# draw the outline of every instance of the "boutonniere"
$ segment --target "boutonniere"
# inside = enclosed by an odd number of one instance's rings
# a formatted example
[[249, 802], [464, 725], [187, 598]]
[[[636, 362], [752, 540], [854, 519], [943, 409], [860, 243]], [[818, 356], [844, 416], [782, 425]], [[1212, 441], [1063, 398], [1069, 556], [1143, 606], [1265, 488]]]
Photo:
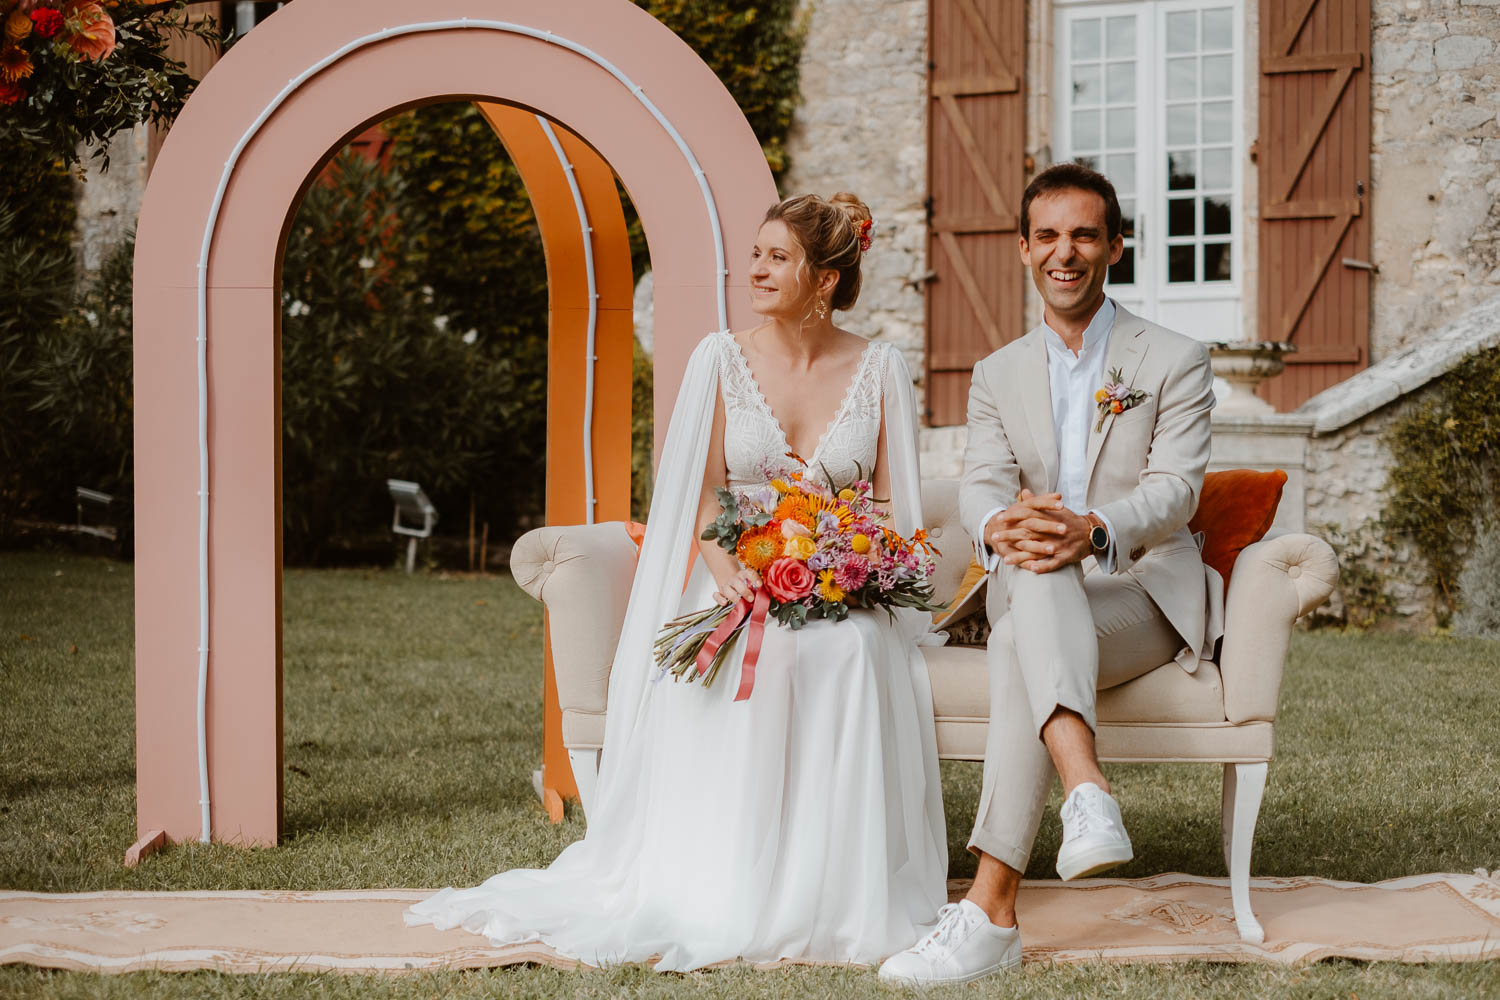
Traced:
[[1107, 414], [1119, 414], [1138, 405], [1150, 396], [1149, 392], [1127, 386], [1124, 382], [1122, 369], [1117, 367], [1109, 371], [1108, 382], [1093, 394], [1099, 411], [1094, 431], [1100, 431]]

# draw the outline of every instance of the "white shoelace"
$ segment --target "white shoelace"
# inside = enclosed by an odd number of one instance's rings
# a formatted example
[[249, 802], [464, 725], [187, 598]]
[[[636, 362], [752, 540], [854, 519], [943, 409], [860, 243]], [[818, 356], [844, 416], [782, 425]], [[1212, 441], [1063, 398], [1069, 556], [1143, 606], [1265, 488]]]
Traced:
[[942, 906], [938, 912], [939, 919], [935, 929], [917, 943], [913, 950], [920, 955], [926, 956], [933, 952], [938, 957], [946, 957], [967, 934], [970, 928], [970, 922], [959, 903], [950, 903]]
[[1109, 818], [1105, 815], [1102, 797], [1093, 795], [1076, 795], [1070, 797], [1061, 811], [1061, 818], [1073, 827], [1074, 834], [1082, 836], [1101, 828], [1106, 828], [1111, 825]]

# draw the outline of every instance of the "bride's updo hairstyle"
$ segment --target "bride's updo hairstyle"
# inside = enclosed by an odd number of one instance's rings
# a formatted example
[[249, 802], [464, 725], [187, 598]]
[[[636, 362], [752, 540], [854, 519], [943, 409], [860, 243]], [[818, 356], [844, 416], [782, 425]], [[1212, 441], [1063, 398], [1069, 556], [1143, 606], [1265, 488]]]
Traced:
[[838, 280], [829, 303], [832, 310], [847, 310], [855, 304], [861, 287], [862, 238], [864, 234], [861, 224], [872, 218], [869, 207], [853, 193], [840, 192], [827, 199], [814, 195], [801, 195], [785, 199], [768, 210], [762, 223], [780, 221], [785, 225], [804, 253], [807, 266], [813, 272], [830, 268], [838, 273]]

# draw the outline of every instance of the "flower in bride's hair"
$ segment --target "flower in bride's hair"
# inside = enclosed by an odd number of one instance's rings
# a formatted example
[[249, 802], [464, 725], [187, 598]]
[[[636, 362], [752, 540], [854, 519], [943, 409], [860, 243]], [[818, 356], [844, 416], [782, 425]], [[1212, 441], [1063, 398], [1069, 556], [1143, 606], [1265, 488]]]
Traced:
[[806, 597], [812, 592], [816, 576], [802, 561], [790, 558], [781, 558], [770, 564], [763, 573], [764, 584], [773, 598], [784, 603], [798, 601]]
[[783, 543], [779, 522], [772, 520], [759, 527], [742, 532], [737, 544], [737, 554], [742, 564], [757, 572], [761, 571], [782, 553]]

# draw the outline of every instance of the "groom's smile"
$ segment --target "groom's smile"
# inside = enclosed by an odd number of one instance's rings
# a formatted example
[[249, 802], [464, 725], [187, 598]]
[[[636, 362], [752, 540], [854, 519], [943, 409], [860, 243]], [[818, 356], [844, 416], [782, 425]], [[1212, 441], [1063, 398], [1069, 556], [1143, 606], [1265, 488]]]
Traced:
[[1124, 242], [1117, 236], [1113, 240], [1108, 237], [1105, 200], [1093, 191], [1069, 188], [1038, 196], [1028, 208], [1030, 232], [1019, 241], [1022, 260], [1032, 271], [1034, 282], [1045, 303], [1047, 323], [1060, 333], [1083, 331], [1103, 300], [1103, 290], [1109, 267], [1120, 255]]

